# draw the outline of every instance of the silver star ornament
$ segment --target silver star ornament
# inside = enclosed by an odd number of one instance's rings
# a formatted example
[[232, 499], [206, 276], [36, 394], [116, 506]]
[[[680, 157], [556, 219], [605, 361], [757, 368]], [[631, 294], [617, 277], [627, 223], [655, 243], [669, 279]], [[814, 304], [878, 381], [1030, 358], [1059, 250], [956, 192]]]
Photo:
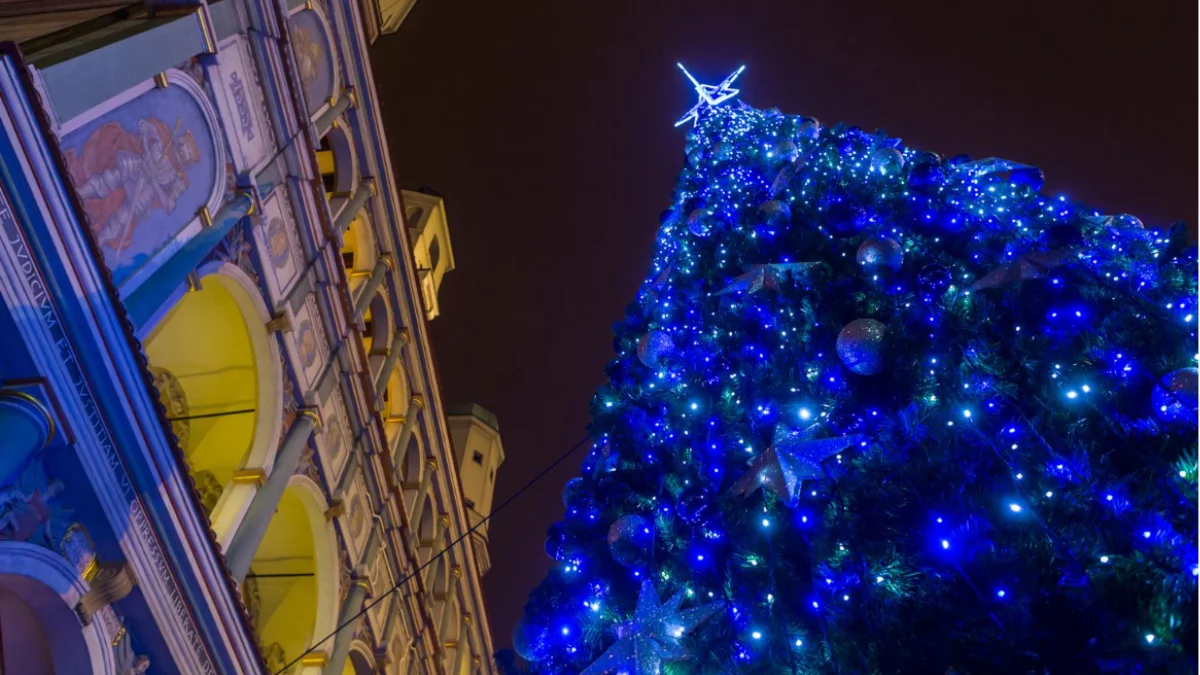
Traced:
[[796, 504], [803, 481], [824, 476], [822, 464], [829, 458], [863, 441], [865, 437], [859, 434], [823, 439], [813, 439], [820, 424], [798, 431], [780, 423], [775, 429], [773, 441], [769, 448], [751, 462], [748, 469], [731, 488], [731, 494], [738, 496], [749, 495], [761, 487], [775, 493], [791, 507]]
[[680, 611], [685, 592], [679, 591], [666, 602], [661, 604], [652, 582], [647, 580], [642, 583], [633, 620], [618, 629], [618, 641], [611, 646], [595, 661], [582, 671], [581, 675], [599, 675], [623, 673], [630, 675], [659, 675], [665, 662], [682, 660], [691, 656], [682, 643], [683, 637], [723, 607], [723, 602], [712, 602]]
[[814, 267], [818, 263], [774, 263], [776, 264], [755, 265], [747, 272], [734, 278], [726, 287], [714, 294], [720, 295], [738, 292], [743, 292], [751, 294], [764, 289], [779, 291], [779, 281], [789, 274], [798, 275]]

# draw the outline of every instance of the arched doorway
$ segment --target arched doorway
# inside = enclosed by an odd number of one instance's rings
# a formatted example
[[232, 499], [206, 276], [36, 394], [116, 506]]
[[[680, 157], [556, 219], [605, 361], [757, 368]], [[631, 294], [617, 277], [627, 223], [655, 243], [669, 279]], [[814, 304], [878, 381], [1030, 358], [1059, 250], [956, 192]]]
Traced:
[[193, 480], [219, 539], [226, 544], [252, 495], [256, 482], [270, 466], [278, 442], [280, 371], [278, 347], [265, 328], [267, 310], [252, 283], [241, 271], [225, 265], [202, 277], [199, 288], [185, 293], [148, 335], [144, 347], [158, 393], [186, 459]]
[[46, 549], [22, 542], [5, 542], [0, 544], [0, 661], [3, 667], [0, 672], [25, 675], [108, 675], [116, 672], [114, 656], [109, 646], [112, 636], [106, 635], [100, 620], [83, 627], [72, 608], [88, 589], [75, 571], [63, 558]]
[[[336, 628], [337, 545], [332, 526], [325, 520], [320, 489], [305, 476], [293, 476], [254, 558], [243, 586], [243, 596], [270, 671], [275, 672], [302, 654], [314, 641], [323, 638]], [[299, 667], [293, 667], [288, 673], [300, 673]]]
[[13, 590], [0, 584], [0, 673], [20, 673], [28, 675], [51, 675], [55, 672], [49, 640], [34, 610]]

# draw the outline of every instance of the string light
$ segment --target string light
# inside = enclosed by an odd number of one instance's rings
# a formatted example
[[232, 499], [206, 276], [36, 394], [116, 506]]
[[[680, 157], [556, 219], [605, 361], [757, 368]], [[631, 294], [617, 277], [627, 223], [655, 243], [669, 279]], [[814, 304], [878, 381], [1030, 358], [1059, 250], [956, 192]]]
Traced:
[[[731, 589], [721, 620], [756, 642], [768, 637], [751, 619], [746, 598], [764, 598], [779, 625], [793, 625], [795, 607], [776, 600], [776, 574], [792, 579], [806, 561], [777, 554], [803, 545], [829, 594], [848, 603], [863, 568], [879, 570], [874, 582], [911, 612], [926, 612], [918, 569], [963, 576], [1004, 601], [1021, 576], [1017, 599], [1060, 593], [1017, 563], [999, 568], [980, 563], [975, 552], [1017, 545], [1022, 537], [1046, 537], [1076, 559], [1099, 561], [1105, 584], [1082, 584], [1078, 595], [1107, 616], [1096, 626], [1163, 626], [1162, 613], [1179, 600], [1161, 595], [1137, 609], [1105, 607], [1093, 590], [1141, 573], [1142, 560], [1161, 560], [1195, 543], [1176, 506], [1094, 458], [1111, 452], [1124, 466], [1135, 460], [1111, 442], [1111, 427], [1169, 453], [1184, 447], [1159, 416], [1170, 402], [1137, 402], [1164, 368], [1196, 365], [1185, 357], [1156, 351], [1185, 339], [1143, 339], [1141, 324], [1168, 320], [1172, 331], [1191, 331], [1195, 283], [1159, 257], [1168, 244], [1058, 197], [1041, 197], [1033, 168], [997, 160], [930, 159], [884, 136], [719, 103], [731, 99], [740, 69], [719, 85], [702, 85], [684, 71], [697, 92], [687, 165], [657, 238], [652, 272], [617, 332], [618, 359], [596, 401], [594, 427], [620, 441], [588, 461], [582, 503], [569, 504], [570, 522], [592, 527], [630, 511], [652, 515], [652, 545], [631, 574], [713, 599], [700, 583]], [[634, 606], [627, 590], [605, 578], [609, 563], [580, 569], [574, 561], [607, 554], [608, 541], [580, 528], [565, 539], [576, 549], [550, 596], [584, 599], [586, 628], [549, 647], [542, 672], [563, 672], [582, 663], [580, 634], [609, 636]], [[884, 489], [905, 489], [927, 504], [937, 530], [925, 545], [941, 553], [928, 562], [904, 554], [885, 559], [846, 535], [879, 537], [878, 527], [904, 528], [907, 506], [861, 522], [840, 514], [873, 488], [864, 475]], [[781, 495], [774, 475], [757, 475], [754, 493], [727, 495], [728, 485], [775, 448], [768, 432], [779, 425], [832, 438], [859, 432], [868, 440], [812, 460], [817, 470]], [[856, 373], [833, 343], [845, 321], [870, 316], [888, 322], [886, 371], [873, 376]], [[819, 276], [781, 275], [770, 287], [724, 290], [758, 265], [818, 263]], [[864, 269], [855, 253], [867, 240], [885, 237], [901, 244], [900, 270]], [[633, 347], [649, 330], [671, 336], [672, 350], [648, 365]], [[1112, 532], [1137, 542], [1139, 556], [1108, 555]], [[739, 663], [769, 657], [735, 640], [731, 653]], [[1193, 584], [1198, 566], [1184, 556], [1173, 573]], [[751, 537], [738, 510], [743, 503], [765, 531]], [[1136, 655], [1121, 655], [1117, 669], [1146, 670]], [[697, 672], [722, 668], [706, 654], [694, 654]], [[1195, 476], [1180, 457], [1170, 470], [1183, 480]], [[899, 347], [928, 343], [929, 351], [909, 356]], [[845, 618], [836, 611], [820, 615], [843, 630]], [[1085, 519], [1099, 526], [1068, 531], [1072, 519]], [[937, 466], [937, 485], [923, 483], [929, 466]], [[1096, 640], [1112, 640], [1109, 628], [1097, 628]], [[1010, 479], [986, 493], [996, 474]], [[554, 607], [533, 606], [554, 622]], [[867, 601], [854, 614], [880, 611]], [[562, 623], [541, 623], [542, 637]], [[921, 438], [919, 456], [905, 449]]]

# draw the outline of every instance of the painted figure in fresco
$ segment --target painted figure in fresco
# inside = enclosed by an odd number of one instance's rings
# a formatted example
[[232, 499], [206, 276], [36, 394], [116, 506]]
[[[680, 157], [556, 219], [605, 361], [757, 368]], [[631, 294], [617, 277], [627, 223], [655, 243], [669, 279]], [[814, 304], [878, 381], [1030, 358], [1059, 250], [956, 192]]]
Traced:
[[28, 542], [52, 549], [57, 538], [52, 530], [52, 526], [62, 527], [64, 517], [70, 512], [57, 503], [57, 497], [64, 491], [64, 485], [60, 480], [47, 475], [40, 456], [33, 458], [23, 471], [15, 484], [0, 489], [0, 540], [10, 540]]
[[300, 77], [306, 89], [318, 78], [319, 72], [323, 59], [323, 50], [322, 45], [307, 29], [293, 25], [291, 29], [295, 53]]
[[180, 130], [181, 119], [172, 128], [160, 119], [149, 117], [139, 119], [133, 132], [115, 122], [106, 123], [91, 133], [80, 150], [70, 149], [65, 154], [69, 172], [83, 200], [92, 230], [101, 245], [119, 254], [129, 245], [140, 221], [157, 208], [170, 214], [189, 185], [187, 170], [199, 162], [200, 154], [191, 130]]
[[268, 227], [268, 247], [271, 258], [276, 267], [280, 267], [287, 263], [290, 253], [290, 245], [284, 223], [281, 217], [273, 217], [269, 220]]
[[317, 353], [316, 337], [312, 325], [307, 321], [302, 322], [299, 330], [298, 345], [298, 349], [301, 360], [305, 367], [311, 366], [315, 361]]

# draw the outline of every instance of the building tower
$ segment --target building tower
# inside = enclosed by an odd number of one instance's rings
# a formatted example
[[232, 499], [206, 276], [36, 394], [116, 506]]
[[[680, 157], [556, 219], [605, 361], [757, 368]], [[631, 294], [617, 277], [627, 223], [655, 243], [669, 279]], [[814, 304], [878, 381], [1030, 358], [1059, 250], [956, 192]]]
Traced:
[[463, 491], [463, 505], [467, 509], [468, 521], [472, 529], [472, 544], [481, 574], [485, 574], [490, 568], [490, 557], [488, 549], [488, 524], [485, 520], [490, 516], [494, 495], [496, 473], [505, 458], [499, 431], [498, 421], [493, 413], [475, 404], [466, 404], [449, 407], [449, 425]]

